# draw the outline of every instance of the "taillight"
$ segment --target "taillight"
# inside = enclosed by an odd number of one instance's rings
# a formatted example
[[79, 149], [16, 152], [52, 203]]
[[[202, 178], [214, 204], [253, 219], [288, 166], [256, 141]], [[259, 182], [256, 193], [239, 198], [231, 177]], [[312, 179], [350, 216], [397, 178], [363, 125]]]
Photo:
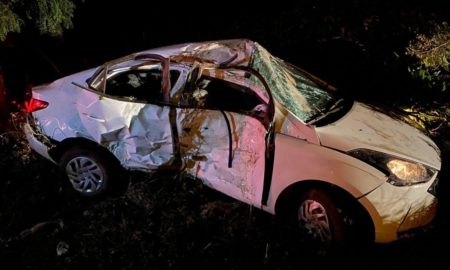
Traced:
[[47, 108], [49, 103], [45, 101], [40, 100], [33, 98], [32, 97], [29, 101], [25, 101], [25, 108], [28, 113], [43, 109]]

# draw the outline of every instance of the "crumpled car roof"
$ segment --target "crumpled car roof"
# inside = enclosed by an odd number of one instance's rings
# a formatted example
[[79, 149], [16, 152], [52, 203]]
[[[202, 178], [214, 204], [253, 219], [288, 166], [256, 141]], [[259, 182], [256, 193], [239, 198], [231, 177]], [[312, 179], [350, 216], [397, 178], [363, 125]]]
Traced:
[[209, 62], [219, 66], [248, 66], [250, 62], [255, 46], [255, 42], [247, 39], [233, 39], [229, 40], [209, 41], [203, 42], [187, 43], [163, 47], [139, 52], [131, 55], [135, 56], [142, 54], [158, 54], [165, 57], [169, 57], [174, 60], [191, 62], [195, 60], [199, 60], [203, 62]]

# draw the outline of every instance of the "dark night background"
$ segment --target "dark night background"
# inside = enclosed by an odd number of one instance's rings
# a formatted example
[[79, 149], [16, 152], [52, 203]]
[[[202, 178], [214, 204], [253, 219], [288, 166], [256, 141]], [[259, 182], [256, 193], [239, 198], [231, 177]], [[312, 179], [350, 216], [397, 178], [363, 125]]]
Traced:
[[[152, 175], [132, 174], [130, 188], [124, 196], [97, 201], [82, 200], [66, 190], [54, 165], [33, 153], [14, 130], [1, 134], [0, 165], [0, 269], [78, 269], [84, 267], [99, 269], [185, 269], [191, 267], [221, 269], [351, 269], [355, 268], [448, 269], [449, 211], [449, 133], [448, 129], [432, 137], [443, 150], [443, 172], [441, 178], [439, 211], [432, 228], [423, 234], [389, 244], [339, 248], [324, 254], [318, 254], [298, 238], [295, 232], [279, 223], [274, 217], [208, 189], [195, 181], [176, 175]], [[329, 1], [317, 0], [264, 4], [214, 1], [209, 3], [163, 1], [152, 7], [150, 1], [101, 1], [87, 0], [77, 6], [74, 18], [74, 28], [66, 31], [62, 37], [42, 36], [28, 28], [20, 35], [13, 35], [0, 49], [1, 61], [11, 96], [18, 97], [28, 83], [33, 85], [50, 81], [59, 77], [99, 65], [105, 61], [146, 49], [185, 42], [237, 38], [248, 38], [259, 42], [273, 54], [297, 65], [338, 87], [340, 91], [353, 98], [383, 105], [401, 106], [415, 104], [425, 107], [447, 106], [450, 101], [450, 90], [435, 89], [412, 77], [406, 68], [415, 60], [404, 55], [406, 48], [416, 34], [429, 31], [435, 23], [450, 21], [450, 5], [445, 1]], [[66, 244], [68, 252], [58, 257], [57, 247]], [[41, 222], [48, 222], [36, 231], [27, 230]]]

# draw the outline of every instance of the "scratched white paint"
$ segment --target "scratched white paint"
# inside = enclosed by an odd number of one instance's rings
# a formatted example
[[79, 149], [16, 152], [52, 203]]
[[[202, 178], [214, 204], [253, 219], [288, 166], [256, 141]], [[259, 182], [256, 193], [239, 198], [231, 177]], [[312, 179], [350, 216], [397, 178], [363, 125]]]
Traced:
[[329, 125], [322, 127], [316, 129], [322, 144], [345, 151], [360, 148], [368, 148], [422, 163], [440, 170], [440, 158], [437, 146], [431, 139], [418, 130], [410, 126], [403, 122], [395, 120], [384, 114], [375, 111], [366, 105], [359, 102], [355, 102], [350, 112], [339, 120]]
[[376, 241], [382, 243], [390, 242], [398, 237], [396, 232], [402, 232], [428, 224], [431, 222], [436, 212], [436, 206], [437, 198], [426, 191], [434, 180], [434, 176], [431, 182], [424, 183], [409, 187], [400, 187], [385, 183], [366, 196], [366, 199], [369, 200], [374, 210], [370, 211], [376, 231]]
[[262, 124], [254, 118], [236, 113], [226, 113], [230, 122], [232, 138], [232, 167], [228, 168], [229, 152], [229, 146], [228, 131], [225, 119], [220, 111], [197, 109], [177, 109], [177, 125], [180, 136], [181, 154], [186, 163], [186, 171], [191, 175], [199, 178], [205, 182], [208, 186], [221, 191], [228, 195], [244, 201], [251, 202], [257, 201], [255, 196], [257, 192], [261, 193], [264, 174], [264, 164], [265, 142], [264, 138], [266, 130]]

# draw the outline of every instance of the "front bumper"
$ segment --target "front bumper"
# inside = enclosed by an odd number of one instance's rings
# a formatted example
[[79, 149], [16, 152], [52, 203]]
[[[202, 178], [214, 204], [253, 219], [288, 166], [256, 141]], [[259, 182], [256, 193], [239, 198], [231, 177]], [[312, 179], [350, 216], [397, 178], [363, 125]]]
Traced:
[[375, 242], [384, 243], [390, 242], [398, 239], [407, 232], [416, 229], [427, 226], [431, 223], [435, 216], [437, 208], [437, 198], [427, 190], [437, 185], [437, 181], [436, 174], [429, 182], [407, 187], [400, 187], [385, 183], [366, 196], [359, 200], [368, 210], [374, 223], [375, 231]]
[[23, 130], [27, 140], [28, 141], [31, 148], [39, 154], [49, 160], [56, 164], [57, 164], [50, 156], [48, 151], [50, 147], [47, 142], [46, 144], [44, 141], [42, 137], [43, 135], [37, 133], [32, 127], [29, 122], [26, 122], [23, 126]]

